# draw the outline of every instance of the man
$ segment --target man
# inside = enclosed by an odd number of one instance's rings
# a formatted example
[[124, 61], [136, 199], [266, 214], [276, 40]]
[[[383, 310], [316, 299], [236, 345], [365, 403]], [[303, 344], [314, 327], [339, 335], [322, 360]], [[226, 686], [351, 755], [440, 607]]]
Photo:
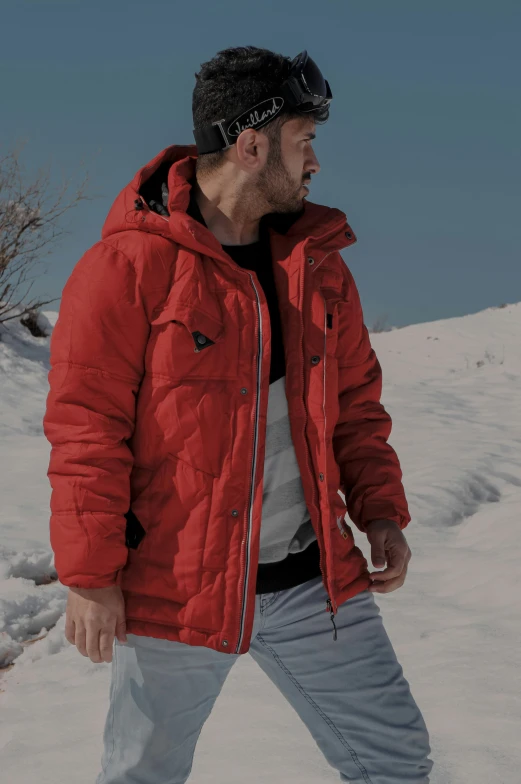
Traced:
[[[200, 69], [193, 96], [195, 147], [169, 147], [142, 169], [116, 199], [98, 241], [76, 266], [66, 286], [52, 343], [50, 387], [44, 430], [53, 447], [49, 472], [53, 488], [51, 535], [60, 580], [70, 587], [65, 637], [95, 663], [114, 659], [100, 784], [179, 784], [188, 780], [198, 735], [237, 656], [249, 652], [292, 704], [343, 781], [399, 784], [427, 782], [431, 766], [427, 731], [385, 631], [372, 593], [389, 593], [403, 584], [411, 554], [401, 529], [410, 521], [397, 457], [387, 442], [392, 423], [380, 403], [381, 373], [365, 328], [355, 283], [338, 252], [356, 240], [342, 212], [306, 201], [311, 177], [320, 171], [312, 146], [316, 125], [327, 120], [332, 91], [305, 51], [293, 61], [265, 50], [247, 47], [223, 51]], [[351, 519], [370, 539], [374, 567], [386, 569], [371, 573], [346, 521], [341, 490]]]

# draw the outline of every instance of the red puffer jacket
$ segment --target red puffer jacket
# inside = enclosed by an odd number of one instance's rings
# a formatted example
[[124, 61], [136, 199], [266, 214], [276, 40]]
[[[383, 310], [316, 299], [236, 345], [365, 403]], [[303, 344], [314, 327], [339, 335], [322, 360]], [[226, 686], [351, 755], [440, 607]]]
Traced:
[[[249, 648], [253, 620], [261, 518], [271, 341], [268, 306], [255, 274], [236, 265], [210, 231], [186, 214], [197, 152], [193, 146], [168, 148], [142, 169], [116, 199], [98, 241], [78, 262], [64, 289], [58, 321], [52, 337], [50, 387], [43, 429], [52, 446], [49, 474], [52, 487], [51, 541], [59, 578], [64, 585], [91, 588], [120, 584], [125, 596], [128, 632], [209, 647], [226, 653], [245, 653]], [[344, 520], [346, 507], [338, 490], [346, 494], [349, 516], [361, 530], [372, 519], [392, 519], [403, 528], [409, 521], [398, 458], [387, 442], [392, 423], [380, 403], [381, 371], [365, 330], [357, 289], [338, 251], [356, 241], [342, 212], [307, 202], [302, 216], [283, 234], [270, 227], [274, 272], [281, 313], [286, 363], [286, 386], [292, 434], [308, 509], [319, 542], [324, 585], [334, 608], [370, 585], [367, 564]], [[159, 166], [169, 161], [169, 219], [150, 210], [139, 194], [140, 188]]]

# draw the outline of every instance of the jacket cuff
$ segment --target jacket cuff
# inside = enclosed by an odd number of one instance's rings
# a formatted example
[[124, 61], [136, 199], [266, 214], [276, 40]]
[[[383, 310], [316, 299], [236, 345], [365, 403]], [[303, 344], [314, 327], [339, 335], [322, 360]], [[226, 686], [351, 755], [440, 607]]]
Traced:
[[360, 520], [355, 520], [354, 523], [362, 532], [366, 533], [368, 524], [377, 520], [389, 520], [394, 522], [399, 526], [401, 530], [405, 529], [411, 520], [410, 514], [407, 510], [401, 511], [397, 510], [396, 506], [378, 504], [369, 506], [365, 508]]
[[74, 575], [63, 577], [58, 576], [60, 583], [69, 588], [92, 589], [96, 589], [114, 586], [119, 584], [118, 577], [118, 572], [113, 573], [113, 574], [100, 577], [101, 576], [83, 575]]

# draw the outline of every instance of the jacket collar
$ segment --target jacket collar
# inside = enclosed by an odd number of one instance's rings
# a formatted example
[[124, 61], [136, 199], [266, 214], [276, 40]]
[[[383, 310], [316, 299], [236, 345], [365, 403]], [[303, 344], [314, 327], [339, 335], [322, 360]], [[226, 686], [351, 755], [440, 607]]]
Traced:
[[[133, 229], [161, 235], [173, 239], [178, 243], [199, 253], [229, 260], [221, 245], [209, 229], [188, 213], [190, 203], [197, 153], [195, 145], [183, 146], [173, 145], [160, 152], [151, 162], [139, 170], [129, 185], [121, 191], [109, 212], [102, 231], [103, 239], [118, 231]], [[305, 244], [307, 252], [318, 246], [327, 252], [342, 249], [355, 242], [356, 238], [348, 224], [344, 212], [306, 201], [304, 208], [300, 213], [290, 215], [276, 214], [266, 215], [263, 220], [273, 238], [272, 246], [276, 245], [282, 255], [288, 255], [298, 245]], [[145, 207], [140, 191], [161, 166], [168, 172], [168, 217], [160, 215]]]

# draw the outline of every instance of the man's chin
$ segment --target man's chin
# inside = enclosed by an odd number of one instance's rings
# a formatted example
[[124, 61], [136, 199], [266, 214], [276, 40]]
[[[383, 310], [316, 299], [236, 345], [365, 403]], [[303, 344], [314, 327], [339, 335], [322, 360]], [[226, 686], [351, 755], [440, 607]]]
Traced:
[[287, 212], [298, 213], [302, 211], [306, 202], [306, 199], [309, 194], [309, 191], [303, 195], [299, 195], [292, 204], [288, 208]]
[[298, 204], [286, 205], [278, 205], [278, 207], [273, 209], [273, 212], [280, 214], [284, 214], [288, 215], [292, 214], [296, 214], [302, 211], [304, 207], [305, 201], [303, 198]]
[[278, 202], [274, 199], [270, 204], [272, 212], [280, 214], [296, 214], [301, 212], [304, 208], [306, 196], [309, 195], [309, 191], [303, 194], [302, 191], [304, 189], [299, 189], [298, 193], [296, 193], [292, 199], [285, 202]]

